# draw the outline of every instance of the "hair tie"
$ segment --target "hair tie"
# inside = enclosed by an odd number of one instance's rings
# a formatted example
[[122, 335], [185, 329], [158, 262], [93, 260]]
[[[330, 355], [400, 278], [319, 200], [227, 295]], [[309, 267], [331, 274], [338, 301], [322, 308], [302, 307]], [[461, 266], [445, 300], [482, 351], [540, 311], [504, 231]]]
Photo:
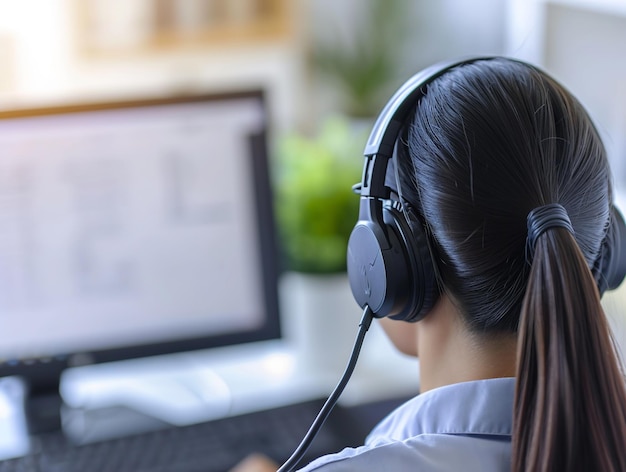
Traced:
[[563, 206], [557, 203], [553, 203], [536, 208], [529, 212], [527, 219], [527, 228], [528, 232], [527, 239], [527, 254], [533, 255], [537, 239], [547, 230], [554, 227], [561, 227], [565, 228], [574, 236], [574, 230], [566, 210]]

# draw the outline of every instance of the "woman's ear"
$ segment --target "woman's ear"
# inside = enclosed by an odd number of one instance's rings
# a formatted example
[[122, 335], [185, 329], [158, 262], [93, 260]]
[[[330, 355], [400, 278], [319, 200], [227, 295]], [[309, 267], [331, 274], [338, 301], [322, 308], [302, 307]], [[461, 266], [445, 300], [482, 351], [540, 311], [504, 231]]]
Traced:
[[418, 350], [417, 335], [419, 323], [409, 323], [388, 318], [381, 318], [380, 323], [389, 339], [398, 350], [404, 354], [415, 357], [418, 357]]

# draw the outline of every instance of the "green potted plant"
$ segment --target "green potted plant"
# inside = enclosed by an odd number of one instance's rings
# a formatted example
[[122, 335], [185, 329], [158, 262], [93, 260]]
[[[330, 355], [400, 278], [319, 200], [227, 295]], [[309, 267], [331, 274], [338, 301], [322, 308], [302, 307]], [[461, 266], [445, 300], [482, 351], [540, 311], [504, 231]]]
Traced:
[[359, 199], [351, 190], [352, 185], [361, 180], [362, 153], [367, 137], [364, 132], [355, 130], [345, 118], [335, 116], [324, 120], [317, 135], [310, 137], [295, 133], [283, 136], [278, 142], [275, 156], [277, 173], [275, 177], [276, 199], [276, 213], [279, 226], [279, 235], [285, 267], [289, 270], [306, 273], [340, 273], [346, 271], [346, 249], [348, 238], [357, 218]]

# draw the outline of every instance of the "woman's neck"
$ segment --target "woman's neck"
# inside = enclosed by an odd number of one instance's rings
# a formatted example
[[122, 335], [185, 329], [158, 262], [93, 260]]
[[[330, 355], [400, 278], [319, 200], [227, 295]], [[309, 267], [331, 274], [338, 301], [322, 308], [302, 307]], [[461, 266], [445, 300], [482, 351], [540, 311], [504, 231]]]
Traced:
[[466, 381], [515, 376], [517, 338], [515, 334], [491, 335], [481, 335], [470, 332], [462, 319], [458, 310], [447, 296], [443, 296], [426, 318], [417, 324], [417, 343], [420, 362], [420, 388], [422, 392], [445, 385]]

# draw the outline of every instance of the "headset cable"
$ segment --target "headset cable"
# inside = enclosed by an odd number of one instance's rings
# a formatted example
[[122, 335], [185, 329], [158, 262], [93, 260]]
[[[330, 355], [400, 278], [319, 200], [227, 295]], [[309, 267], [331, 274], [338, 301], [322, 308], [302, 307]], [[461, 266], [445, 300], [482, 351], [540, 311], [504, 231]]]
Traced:
[[299, 445], [289, 458], [276, 472], [291, 472], [302, 459], [304, 455], [340, 397], [352, 374], [356, 365], [365, 336], [371, 324], [374, 314], [370, 308], [366, 304], [359, 326], [359, 330], [347, 365], [343, 374], [338, 383], [326, 401]]

